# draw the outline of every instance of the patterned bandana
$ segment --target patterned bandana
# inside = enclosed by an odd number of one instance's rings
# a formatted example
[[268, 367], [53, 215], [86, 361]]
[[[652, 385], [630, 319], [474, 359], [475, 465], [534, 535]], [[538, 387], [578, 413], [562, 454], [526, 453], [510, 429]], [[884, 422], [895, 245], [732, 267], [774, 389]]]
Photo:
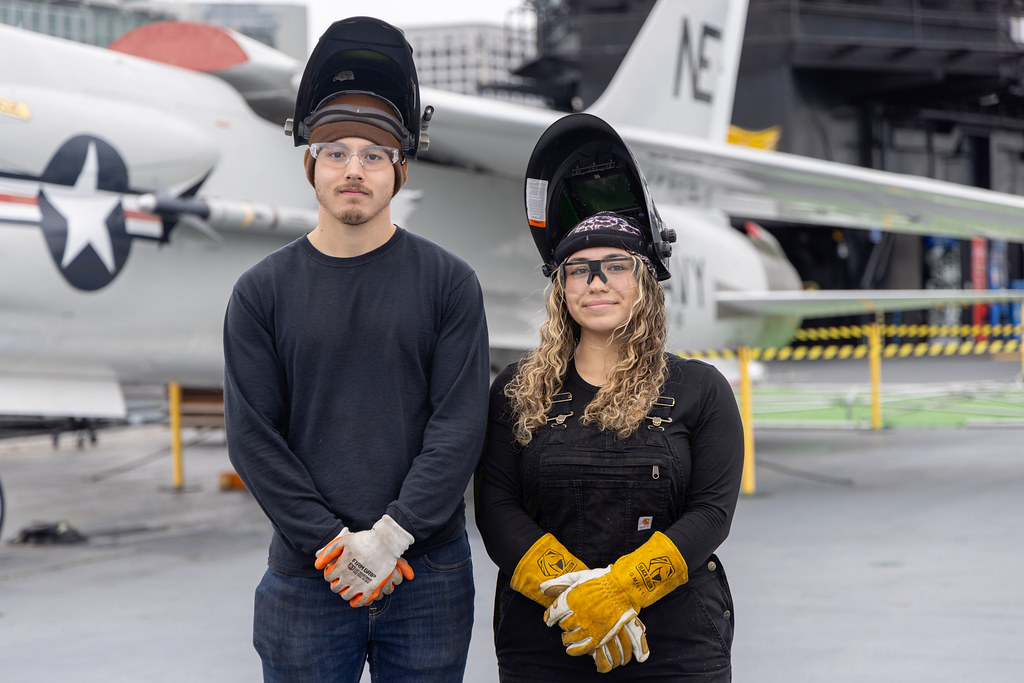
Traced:
[[652, 275], [656, 275], [655, 268], [646, 254], [648, 241], [642, 229], [632, 221], [610, 212], [600, 212], [585, 219], [575, 226], [558, 244], [554, 253], [555, 264], [561, 264], [575, 253], [586, 248], [603, 246], [623, 249], [636, 256], [643, 262]]

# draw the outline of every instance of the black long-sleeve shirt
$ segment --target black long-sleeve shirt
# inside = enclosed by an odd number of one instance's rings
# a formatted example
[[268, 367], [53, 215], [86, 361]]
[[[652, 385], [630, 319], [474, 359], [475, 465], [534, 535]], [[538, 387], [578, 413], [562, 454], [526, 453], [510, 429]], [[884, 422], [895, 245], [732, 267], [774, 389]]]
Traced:
[[[682, 381], [671, 395], [676, 401], [670, 412], [671, 422], [666, 424], [666, 434], [680, 463], [677, 469], [683, 480], [673, 482], [684, 501], [681, 514], [664, 532], [674, 543], [689, 566], [705, 561], [727, 537], [738, 496], [744, 456], [742, 425], [734, 395], [727, 381], [716, 368], [703, 362], [667, 355], [668, 363], [682, 373]], [[548, 530], [541, 527], [525, 501], [543, 494], [524, 488], [521, 458], [522, 448], [515, 443], [511, 430], [509, 401], [502, 392], [516, 371], [514, 364], [504, 369], [492, 383], [487, 437], [484, 452], [476, 476], [476, 520], [489, 555], [506, 577], [511, 577], [522, 556]], [[571, 365], [561, 390], [571, 392], [573, 400], [560, 410], [574, 413], [565, 423], [564, 441], [572, 442], [574, 433], [597, 428], [581, 426], [578, 419], [599, 388], [585, 382]], [[605, 511], [594, 511], [595, 515], [606, 515]]]
[[386, 512], [416, 538], [406, 556], [411, 557], [455, 538], [465, 530], [464, 491], [478, 459], [484, 435], [489, 364], [486, 327], [481, 290], [475, 274], [463, 260], [429, 241], [399, 228], [382, 247], [355, 258], [332, 258], [316, 250], [305, 236], [270, 255], [239, 278], [227, 308], [224, 331], [225, 365], [225, 411], [229, 456], [237, 472], [274, 525], [268, 565], [284, 574], [315, 576], [314, 554], [346, 526], [352, 531], [367, 529]]

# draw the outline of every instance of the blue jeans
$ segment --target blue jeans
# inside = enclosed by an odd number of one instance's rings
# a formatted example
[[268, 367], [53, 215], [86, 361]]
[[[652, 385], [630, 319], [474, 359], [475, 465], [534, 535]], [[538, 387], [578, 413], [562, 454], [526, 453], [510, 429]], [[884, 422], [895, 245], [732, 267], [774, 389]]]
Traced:
[[468, 538], [464, 536], [408, 561], [416, 576], [398, 585], [393, 593], [367, 607], [354, 608], [336, 594], [322, 578], [285, 576], [268, 569], [255, 592], [253, 643], [262, 660], [265, 682], [324, 682], [358, 683], [366, 660], [373, 680], [391, 683], [456, 683], [463, 680], [473, 623], [474, 594], [473, 571]]

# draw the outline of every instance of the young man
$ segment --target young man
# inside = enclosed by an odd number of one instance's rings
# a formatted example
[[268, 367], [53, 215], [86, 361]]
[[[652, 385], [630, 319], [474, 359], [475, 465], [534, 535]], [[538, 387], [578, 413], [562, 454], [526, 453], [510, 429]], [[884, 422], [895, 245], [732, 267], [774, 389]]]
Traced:
[[238, 473], [274, 526], [266, 574], [255, 592], [254, 639], [267, 681], [358, 680], [367, 659], [377, 681], [462, 681], [473, 619], [474, 586], [462, 497], [482, 449], [489, 377], [488, 348], [481, 290], [473, 270], [454, 254], [391, 223], [390, 202], [408, 177], [399, 139], [406, 123], [388, 102], [362, 91], [331, 97], [312, 113], [305, 169], [320, 204], [317, 228], [263, 260], [239, 278], [228, 304], [224, 331], [226, 428], [230, 458]]

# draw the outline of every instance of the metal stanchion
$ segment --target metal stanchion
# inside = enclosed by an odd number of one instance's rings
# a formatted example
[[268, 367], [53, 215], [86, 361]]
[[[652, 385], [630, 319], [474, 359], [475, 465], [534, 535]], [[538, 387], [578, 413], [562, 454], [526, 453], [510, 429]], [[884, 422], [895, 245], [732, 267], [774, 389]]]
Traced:
[[881, 356], [882, 352], [881, 335], [881, 326], [876, 322], [871, 325], [869, 335], [869, 356], [871, 380], [871, 421], [872, 429], [876, 431], [881, 430], [882, 426], [881, 400], [880, 395], [881, 373]]
[[171, 445], [173, 476], [173, 487], [180, 490], [184, 487], [182, 446], [181, 433], [181, 386], [176, 382], [170, 382], [168, 387], [169, 421], [171, 436]]
[[752, 354], [750, 347], [739, 347], [738, 353], [740, 374], [741, 417], [743, 426], [744, 446], [744, 461], [741, 488], [742, 493], [749, 495], [755, 493], [756, 487], [752, 400], [752, 393], [749, 366]]

